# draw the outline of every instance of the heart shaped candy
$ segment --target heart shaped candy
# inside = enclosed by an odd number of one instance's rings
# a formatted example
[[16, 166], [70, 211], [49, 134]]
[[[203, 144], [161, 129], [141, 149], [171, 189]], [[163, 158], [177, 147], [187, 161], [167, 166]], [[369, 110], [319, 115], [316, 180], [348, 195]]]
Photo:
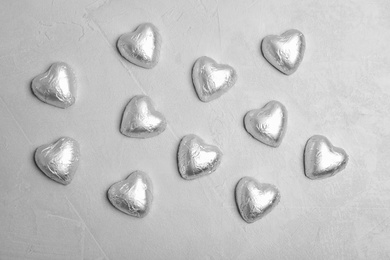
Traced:
[[120, 211], [131, 216], [141, 218], [145, 217], [149, 213], [151, 205], [153, 198], [153, 192], [152, 183], [146, 173], [139, 171], [135, 171], [129, 175], [126, 179], [113, 184], [109, 189], [107, 193], [108, 198], [112, 205]]
[[304, 160], [305, 174], [308, 178], [313, 179], [320, 179], [333, 176], [334, 175], [342, 170], [346, 167], [349, 158], [347, 154], [342, 148], [334, 147], [331, 143], [326, 137], [319, 135], [313, 135], [307, 142], [305, 147], [304, 156]]
[[80, 150], [79, 145], [77, 141], [69, 137], [63, 137], [58, 140], [52, 143], [38, 147], [35, 153], [35, 161], [40, 170], [51, 179], [61, 184], [66, 185], [71, 182], [78, 167], [80, 158]]
[[245, 115], [244, 122], [245, 127], [248, 133], [252, 135], [256, 139], [263, 143], [272, 147], [278, 147], [282, 141], [286, 131], [287, 127], [287, 111], [283, 104], [277, 101], [270, 101], [262, 108], [250, 111]]
[[179, 171], [183, 179], [190, 180], [195, 179], [209, 174], [213, 172], [217, 169], [221, 162], [222, 156], [223, 155], [221, 151], [218, 147], [211, 145], [206, 144], [201, 138], [195, 135], [191, 134], [183, 137], [180, 143], [178, 151], [178, 165]]
[[237, 74], [233, 67], [223, 64], [219, 64], [211, 58], [203, 56], [203, 57], [198, 58], [193, 67], [192, 76], [193, 82], [198, 96], [201, 101], [206, 102], [216, 99], [229, 90], [235, 83], [237, 79]]
[[41, 74], [35, 77], [32, 82], [32, 90], [35, 95], [42, 101], [48, 104], [61, 108], [66, 108], [74, 104], [75, 100], [77, 87], [77, 83], [75, 75], [73, 71], [69, 65], [63, 62], [57, 62], [52, 64], [48, 71]]
[[278, 190], [274, 185], [263, 183], [259, 183], [254, 179], [250, 177], [243, 177], [237, 184], [235, 191], [236, 201], [238, 209], [243, 219], [248, 223], [252, 223], [260, 219], [272, 211], [275, 206], [279, 203], [280, 199], [280, 194]]
[[165, 118], [160, 112], [156, 111], [154, 107], [150, 98], [142, 95], [134, 96], [127, 105], [124, 111], [120, 130], [122, 134], [129, 137], [138, 138], [148, 138], [156, 136], [163, 132], [165, 130], [167, 123]]
[[149, 23], [143, 23], [137, 27], [137, 29], [133, 32], [126, 33], [120, 36], [117, 43], [117, 47], [121, 55], [129, 61], [134, 64], [144, 68], [150, 69], [156, 66], [159, 60], [162, 39], [157, 28], [153, 24]]
[[261, 46], [262, 52], [267, 61], [276, 68], [283, 73], [287, 75], [290, 75], [296, 71], [302, 60], [304, 55], [305, 49], [305, 37], [299, 30], [291, 29], [279, 36], [275, 35], [270, 35], [265, 37], [262, 42]]

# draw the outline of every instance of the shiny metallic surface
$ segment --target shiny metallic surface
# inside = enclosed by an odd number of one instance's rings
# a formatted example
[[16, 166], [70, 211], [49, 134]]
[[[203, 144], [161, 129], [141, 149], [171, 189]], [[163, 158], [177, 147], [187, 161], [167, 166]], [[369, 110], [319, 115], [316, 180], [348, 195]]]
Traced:
[[296, 71], [302, 60], [304, 55], [306, 45], [304, 36], [299, 30], [291, 29], [279, 36], [275, 35], [270, 35], [265, 37], [262, 42], [261, 46], [262, 52], [267, 61], [276, 68], [283, 73], [287, 75], [290, 75]]
[[223, 94], [227, 92], [237, 81], [237, 74], [234, 68], [228, 65], [224, 64], [219, 64], [211, 58], [203, 56], [203, 57], [198, 58], [193, 67], [192, 76], [193, 82], [198, 96], [201, 101], [206, 102], [219, 98]]
[[74, 72], [69, 65], [63, 62], [57, 62], [52, 64], [48, 71], [41, 74], [37, 76], [33, 79], [31, 87], [34, 94], [42, 101], [48, 104], [61, 108], [66, 108], [74, 104], [76, 98], [77, 84], [76, 77]]
[[132, 98], [125, 108], [122, 119], [120, 130], [122, 134], [129, 137], [138, 138], [148, 138], [156, 136], [163, 132], [165, 130], [167, 123], [165, 118], [160, 112], [156, 111], [150, 98], [142, 95], [139, 95]]
[[223, 154], [219, 148], [213, 145], [209, 145], [204, 142], [201, 138], [195, 135], [191, 134], [183, 137], [180, 143], [178, 151], [178, 168], [181, 175], [183, 179], [190, 180], [195, 179], [212, 173], [217, 169], [221, 162]]
[[153, 190], [152, 183], [150, 179], [147, 174], [141, 171], [135, 171], [129, 175], [126, 179], [113, 184], [109, 189], [107, 193], [108, 198], [112, 205], [120, 211], [131, 216], [141, 218], [145, 217], [149, 213], [151, 205], [153, 198]]
[[51, 179], [61, 184], [66, 185], [71, 182], [78, 167], [80, 158], [80, 150], [78, 142], [72, 138], [68, 137], [63, 137], [58, 140], [52, 143], [38, 147], [35, 153], [35, 161], [40, 170]]
[[260, 183], [253, 178], [249, 177], [243, 177], [237, 184], [235, 191], [236, 201], [238, 209], [243, 219], [248, 223], [252, 223], [262, 218], [272, 211], [276, 206], [279, 202], [281, 197], [278, 189], [273, 185], [264, 183]]
[[162, 41], [161, 35], [160, 35], [158, 30], [153, 24], [149, 23], [144, 23], [139, 25], [135, 31], [123, 34], [118, 40], [117, 47], [122, 56], [132, 63], [141, 67], [145, 68], [150, 69], [156, 66], [159, 60]]
[[249, 111], [245, 116], [244, 120], [244, 124], [247, 131], [250, 134], [256, 139], [261, 142], [272, 147], [278, 147], [282, 141], [286, 131], [287, 127], [287, 111], [284, 105], [277, 101], [270, 101], [263, 107], [259, 109]]
[[342, 148], [334, 147], [331, 143], [326, 137], [319, 135], [313, 135], [307, 142], [305, 147], [304, 156], [304, 162], [305, 174], [308, 178], [313, 179], [321, 179], [325, 178], [330, 177], [343, 170], [346, 166], [349, 158], [346, 152]]

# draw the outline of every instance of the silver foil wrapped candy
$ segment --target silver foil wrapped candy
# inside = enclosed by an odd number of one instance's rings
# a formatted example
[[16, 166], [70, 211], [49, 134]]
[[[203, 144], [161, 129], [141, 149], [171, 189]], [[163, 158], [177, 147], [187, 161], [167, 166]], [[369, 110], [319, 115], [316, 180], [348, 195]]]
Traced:
[[212, 173], [217, 169], [221, 162], [223, 154], [219, 148], [213, 145], [209, 145], [204, 142], [201, 138], [195, 135], [191, 134], [183, 137], [179, 145], [178, 154], [178, 168], [181, 175], [183, 179], [190, 180], [195, 179]]
[[234, 68], [228, 65], [224, 64], [219, 64], [211, 58], [203, 56], [203, 57], [198, 58], [193, 67], [192, 74], [192, 79], [198, 96], [201, 101], [206, 102], [219, 98], [223, 94], [227, 92], [231, 87], [233, 87], [237, 80], [237, 74]]
[[275, 206], [279, 203], [280, 199], [280, 194], [277, 188], [273, 185], [264, 183], [260, 183], [253, 178], [249, 177], [244, 177], [240, 179], [236, 186], [235, 193], [236, 201], [238, 209], [243, 219], [248, 223], [252, 223], [262, 218], [272, 211]]
[[244, 124], [247, 131], [250, 134], [256, 139], [261, 142], [272, 147], [278, 147], [282, 141], [286, 131], [287, 127], [287, 111], [284, 105], [277, 101], [270, 101], [263, 107], [259, 109], [249, 111], [245, 116], [244, 120]]
[[120, 130], [122, 134], [129, 137], [138, 138], [148, 138], [156, 136], [163, 132], [165, 130], [167, 123], [165, 117], [160, 112], [156, 111], [150, 98], [143, 95], [139, 95], [132, 98], [125, 108], [122, 119]]
[[325, 178], [330, 177], [343, 170], [346, 166], [349, 158], [346, 152], [342, 148], [334, 147], [331, 143], [326, 137], [319, 135], [313, 135], [307, 142], [305, 147], [304, 156], [304, 166], [305, 174], [308, 178], [313, 179], [321, 179]]
[[75, 103], [77, 87], [77, 82], [75, 74], [71, 67], [67, 64], [63, 62], [57, 62], [52, 64], [48, 71], [41, 74], [37, 76], [33, 79], [31, 87], [33, 92], [37, 98], [46, 103], [60, 108], [67, 108]]
[[153, 198], [153, 190], [152, 183], [150, 179], [147, 174], [141, 171], [135, 171], [129, 175], [126, 179], [113, 184], [109, 189], [107, 193], [108, 198], [112, 205], [120, 211], [131, 216], [141, 218], [145, 217], [149, 213]]
[[64, 185], [69, 184], [72, 180], [78, 167], [80, 158], [80, 150], [78, 142], [72, 138], [68, 137], [63, 137], [58, 140], [52, 143], [38, 147], [35, 153], [35, 160], [36, 164], [43, 173], [51, 179], [55, 181]]
[[162, 41], [161, 35], [160, 35], [158, 30], [153, 24], [149, 23], [144, 23], [139, 25], [135, 31], [123, 34], [118, 40], [117, 47], [121, 55], [125, 58], [130, 62], [141, 67], [145, 68], [150, 69], [156, 66], [159, 60]]
[[280, 71], [286, 75], [290, 75], [296, 71], [300, 64], [303, 58], [306, 44], [304, 35], [300, 31], [292, 29], [285, 32], [279, 36], [275, 35], [270, 35], [265, 37], [262, 41], [261, 47], [263, 55], [268, 62]]

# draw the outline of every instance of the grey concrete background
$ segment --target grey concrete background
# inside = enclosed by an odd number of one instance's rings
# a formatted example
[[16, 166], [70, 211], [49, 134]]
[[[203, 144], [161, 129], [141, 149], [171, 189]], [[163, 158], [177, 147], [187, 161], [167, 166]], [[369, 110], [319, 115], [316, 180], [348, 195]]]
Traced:
[[[0, 240], [0, 259], [390, 259], [390, 181], [389, 176], [390, 110], [390, 4], [389, 0], [355, 1], [295, 1], [216, 1], [210, 0], [166, 1], [85, 0], [21, 1], [3, 0], [0, 4]], [[64, 135], [77, 139], [81, 145], [82, 161], [73, 182], [66, 187], [49, 180], [34, 165], [33, 154], [36, 147], [55, 140]], [[75, 68], [80, 84], [76, 104], [66, 111], [42, 103], [31, 93], [30, 84], [33, 77], [44, 71], [55, 61], [65, 61]], [[150, 214], [144, 219], [134, 219], [114, 209], [106, 198], [106, 191], [112, 183], [124, 178], [135, 169], [148, 172], [154, 184], [155, 198]], [[223, 163], [215, 174], [193, 181], [180, 179], [176, 164], [176, 151], [180, 137], [190, 133], [198, 134], [208, 142], [219, 145], [224, 153]], [[169, 128], [158, 137], [145, 140], [128, 139], [119, 133], [119, 121], [125, 105], [133, 95], [148, 94], [168, 120]], [[234, 199], [234, 185], [243, 176], [252, 176], [261, 181], [275, 184], [281, 191], [282, 201], [269, 216], [249, 226], [239, 216]], [[331, 178], [313, 182], [303, 176], [302, 153], [306, 140], [313, 134], [325, 135], [337, 146], [343, 147], [351, 156], [346, 170]], [[237, 84], [226, 94], [217, 100], [206, 104], [199, 101], [191, 83], [191, 68], [194, 61], [203, 54], [236, 67], [239, 78]], [[118, 54], [115, 44], [121, 34], [135, 29], [138, 24], [149, 21], [160, 29], [163, 39], [161, 61], [153, 70], [146, 70], [128, 63]], [[276, 150], [253, 140], [243, 127], [243, 116], [248, 110], [260, 107], [273, 98], [282, 102], [289, 111], [289, 125], [283, 144]], [[260, 40], [268, 34], [279, 34], [290, 28], [297, 28], [306, 35], [307, 47], [303, 62], [296, 73], [287, 78], [268, 64], [260, 54]]]

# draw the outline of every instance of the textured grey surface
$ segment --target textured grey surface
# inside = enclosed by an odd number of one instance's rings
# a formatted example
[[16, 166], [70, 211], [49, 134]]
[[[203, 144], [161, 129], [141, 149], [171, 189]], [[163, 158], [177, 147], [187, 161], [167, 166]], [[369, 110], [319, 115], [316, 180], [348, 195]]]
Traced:
[[[9, 259], [260, 259], [388, 259], [390, 255], [389, 100], [390, 96], [390, 4], [389, 0], [357, 1], [219, 1], [194, 0], [186, 1], [18, 1], [6, 0], [0, 2], [0, 177], [0, 258]], [[79, 141], [82, 155], [79, 169], [70, 185], [64, 186], [49, 180], [34, 164], [33, 157], [36, 146], [56, 140], [65, 134]], [[66, 61], [74, 68], [80, 83], [76, 103], [65, 111], [42, 103], [31, 92], [30, 81], [55, 61]], [[141, 170], [148, 173], [154, 184], [154, 202], [149, 215], [143, 219], [132, 218], [114, 209], [105, 196], [110, 184], [126, 177], [134, 170]], [[214, 174], [189, 183], [180, 177], [176, 163], [177, 146], [181, 137], [191, 133], [199, 134], [206, 142], [217, 144], [224, 153], [224, 161]], [[119, 126], [123, 110], [131, 96], [147, 93], [168, 120], [168, 130], [155, 138], [140, 140], [127, 138], [119, 133]], [[234, 185], [243, 176], [255, 177], [258, 181], [275, 184], [281, 192], [281, 202], [268, 216], [250, 226], [239, 217], [234, 198]], [[316, 181], [307, 180], [303, 172], [303, 150], [306, 140], [314, 134], [326, 135], [336, 146], [344, 148], [351, 158], [347, 168], [332, 178]], [[146, 70], [130, 64], [120, 56], [116, 48], [116, 41], [121, 34], [133, 30], [142, 22], [151, 22], [159, 28], [163, 41], [160, 62], [153, 70]], [[200, 102], [191, 83], [191, 66], [197, 58], [205, 55], [231, 65], [237, 70], [238, 80], [235, 86], [219, 99], [209, 103]], [[286, 135], [280, 147], [275, 149], [254, 140], [243, 128], [243, 117], [248, 110], [260, 107], [275, 98], [285, 105], [289, 113], [289, 123]], [[297, 28], [305, 34], [307, 45], [304, 59], [296, 73], [287, 77], [275, 69], [260, 54], [260, 41], [268, 34], [279, 34], [290, 28]]]

